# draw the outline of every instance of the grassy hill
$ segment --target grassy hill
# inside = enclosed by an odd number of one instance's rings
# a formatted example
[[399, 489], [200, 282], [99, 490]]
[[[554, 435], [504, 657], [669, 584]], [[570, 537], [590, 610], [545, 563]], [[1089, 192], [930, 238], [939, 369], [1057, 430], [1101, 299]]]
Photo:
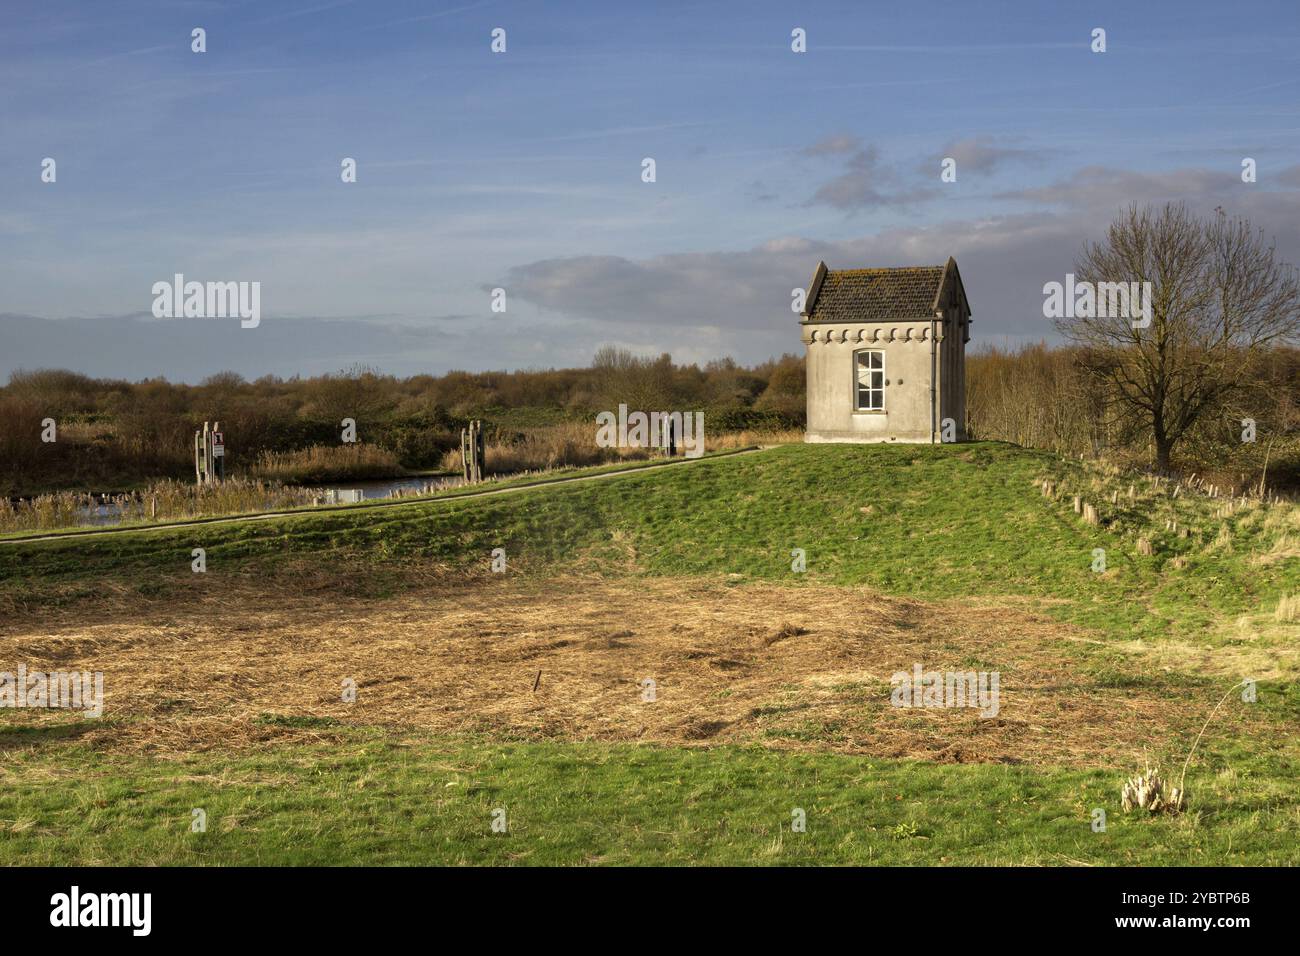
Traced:
[[[972, 595], [1026, 595], [1070, 601], [1061, 613], [1095, 626], [1123, 629], [1125, 637], [1160, 635], [1180, 627], [1184, 636], [1206, 636], [1225, 620], [1271, 614], [1279, 598], [1300, 588], [1300, 510], [1288, 505], [1247, 507], [1229, 517], [1214, 517], [1221, 502], [1149, 488], [1115, 508], [1111, 527], [1090, 527], [1069, 511], [1068, 489], [1092, 489], [1104, 509], [1109, 490], [1133, 484], [1124, 478], [1099, 479], [1082, 466], [1012, 446], [986, 443], [960, 446], [791, 446], [604, 481], [530, 490], [507, 496], [301, 516], [267, 521], [0, 548], [0, 581], [12, 596], [25, 587], [119, 577], [148, 596], [166, 579], [189, 575], [190, 549], [202, 546], [213, 569], [267, 569], [296, 560], [361, 569], [417, 561], [471, 572], [486, 569], [493, 548], [505, 548], [514, 571], [536, 574], [596, 570], [606, 574], [735, 575], [748, 579], [876, 587], [889, 593], [938, 598]], [[1043, 499], [1033, 483], [1048, 475], [1064, 490], [1056, 502]], [[1158, 539], [1154, 556], [1139, 556], [1136, 539], [1143, 534]], [[793, 548], [806, 550], [807, 574], [790, 571]], [[1176, 516], [1188, 538], [1165, 533], [1166, 515]], [[1106, 572], [1094, 572], [1095, 548], [1106, 549]]]
[[[426, 644], [446, 643], [431, 680], [467, 655], [479, 662], [455, 677], [474, 696], [457, 724], [413, 693], [405, 710], [340, 709], [311, 687], [276, 698], [190, 687], [159, 704], [160, 674], [121, 676], [150, 691], [93, 729], [72, 714], [4, 713], [0, 862], [53, 861], [63, 854], [117, 862], [1053, 862], [1296, 862], [1300, 817], [1292, 787], [1299, 757], [1295, 594], [1300, 591], [1300, 508], [1234, 503], [996, 443], [942, 447], [798, 446], [499, 496], [0, 546], [0, 604], [13, 620], [0, 628], [3, 661], [27, 651], [72, 667], [79, 655], [125, 669], [151, 655], [218, 665], [291, 665], [289, 645], [357, 618], [341, 657], [303, 663], [305, 681], [383, 645], [399, 680], [425, 666]], [[527, 712], [498, 712], [518, 674], [576, 681], [607, 665], [617, 686], [620, 646], [645, 639], [634, 651], [685, 681], [727, 729], [702, 731], [698, 716], [634, 729], [606, 702], [580, 714], [518, 694]], [[880, 672], [921, 653], [1003, 668], [1008, 685], [1042, 684], [1036, 704], [998, 727], [882, 708]], [[1117, 794], [1148, 720], [1153, 757], [1182, 758], [1212, 705], [1242, 676], [1260, 679], [1258, 705], [1227, 707], [1196, 752], [1192, 813], [1146, 819], [1121, 814]], [[171, 728], [202, 717], [226, 734], [165, 746]], [[308, 611], [275, 606], [293, 593], [324, 608], [295, 638], [276, 636]], [[766, 608], [773, 628], [798, 615], [809, 645], [761, 634]], [[189, 809], [203, 806], [214, 823], [208, 834], [189, 834]], [[1099, 524], [1087, 524], [1070, 507], [1075, 494], [1098, 507]], [[513, 822], [508, 836], [489, 831], [489, 814], [505, 805]], [[489, 570], [493, 548], [506, 549], [509, 586]], [[1106, 740], [1106, 714], [1142, 715]], [[807, 807], [808, 834], [790, 833], [791, 807]], [[1106, 834], [1088, 828], [1094, 807], [1110, 808]], [[230, 599], [208, 642], [203, 628], [224, 595]], [[208, 573], [191, 573], [191, 549], [206, 549]], [[805, 550], [807, 572], [792, 571], [792, 549]], [[516, 661], [518, 631], [538, 638]], [[566, 658], [597, 640], [601, 656]], [[609, 628], [626, 616], [629, 638]]]

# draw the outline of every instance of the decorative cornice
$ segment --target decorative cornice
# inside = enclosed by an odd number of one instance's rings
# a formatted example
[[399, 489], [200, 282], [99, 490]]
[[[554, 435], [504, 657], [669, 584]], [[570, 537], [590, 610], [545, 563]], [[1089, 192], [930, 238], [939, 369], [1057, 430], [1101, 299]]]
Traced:
[[[802, 327], [802, 339], [805, 344], [830, 344], [834, 343], [871, 344], [894, 342], [929, 342], [931, 330], [930, 325], [885, 326], [877, 324], [865, 327], [821, 326], [808, 323]], [[942, 325], [935, 323], [935, 342], [942, 342], [944, 337]]]

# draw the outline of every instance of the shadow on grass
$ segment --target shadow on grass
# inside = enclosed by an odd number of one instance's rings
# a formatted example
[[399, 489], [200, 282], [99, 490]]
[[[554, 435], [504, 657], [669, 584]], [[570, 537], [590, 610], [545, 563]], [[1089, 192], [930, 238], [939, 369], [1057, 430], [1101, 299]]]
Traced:
[[75, 723], [46, 725], [0, 727], [0, 753], [47, 745], [76, 741], [91, 731], [103, 729], [103, 722], [96, 720], [86, 720]]

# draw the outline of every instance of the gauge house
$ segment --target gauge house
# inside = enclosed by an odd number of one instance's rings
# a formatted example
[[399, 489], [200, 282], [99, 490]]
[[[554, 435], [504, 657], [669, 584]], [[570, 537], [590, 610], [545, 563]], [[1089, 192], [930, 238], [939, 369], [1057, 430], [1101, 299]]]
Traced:
[[820, 261], [806, 294], [800, 325], [806, 352], [808, 442], [880, 442], [931, 443], [965, 440], [965, 345], [970, 336], [971, 311], [955, 260], [950, 257], [944, 265], [830, 270]]

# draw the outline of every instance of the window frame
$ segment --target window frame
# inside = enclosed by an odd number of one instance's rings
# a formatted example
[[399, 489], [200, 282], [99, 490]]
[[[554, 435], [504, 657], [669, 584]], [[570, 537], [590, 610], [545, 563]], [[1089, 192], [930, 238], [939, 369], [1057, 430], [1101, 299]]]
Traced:
[[[855, 412], [868, 413], [884, 413], [886, 409], [886, 393], [887, 389], [886, 368], [886, 349], [858, 349], [853, 352], [853, 407]], [[861, 356], [879, 355], [879, 368], [867, 364], [866, 369], [869, 374], [879, 373], [880, 387], [866, 386], [865, 391], [869, 397], [879, 393], [879, 406], [863, 406], [862, 399], [864, 390], [860, 377], [863, 368]]]

